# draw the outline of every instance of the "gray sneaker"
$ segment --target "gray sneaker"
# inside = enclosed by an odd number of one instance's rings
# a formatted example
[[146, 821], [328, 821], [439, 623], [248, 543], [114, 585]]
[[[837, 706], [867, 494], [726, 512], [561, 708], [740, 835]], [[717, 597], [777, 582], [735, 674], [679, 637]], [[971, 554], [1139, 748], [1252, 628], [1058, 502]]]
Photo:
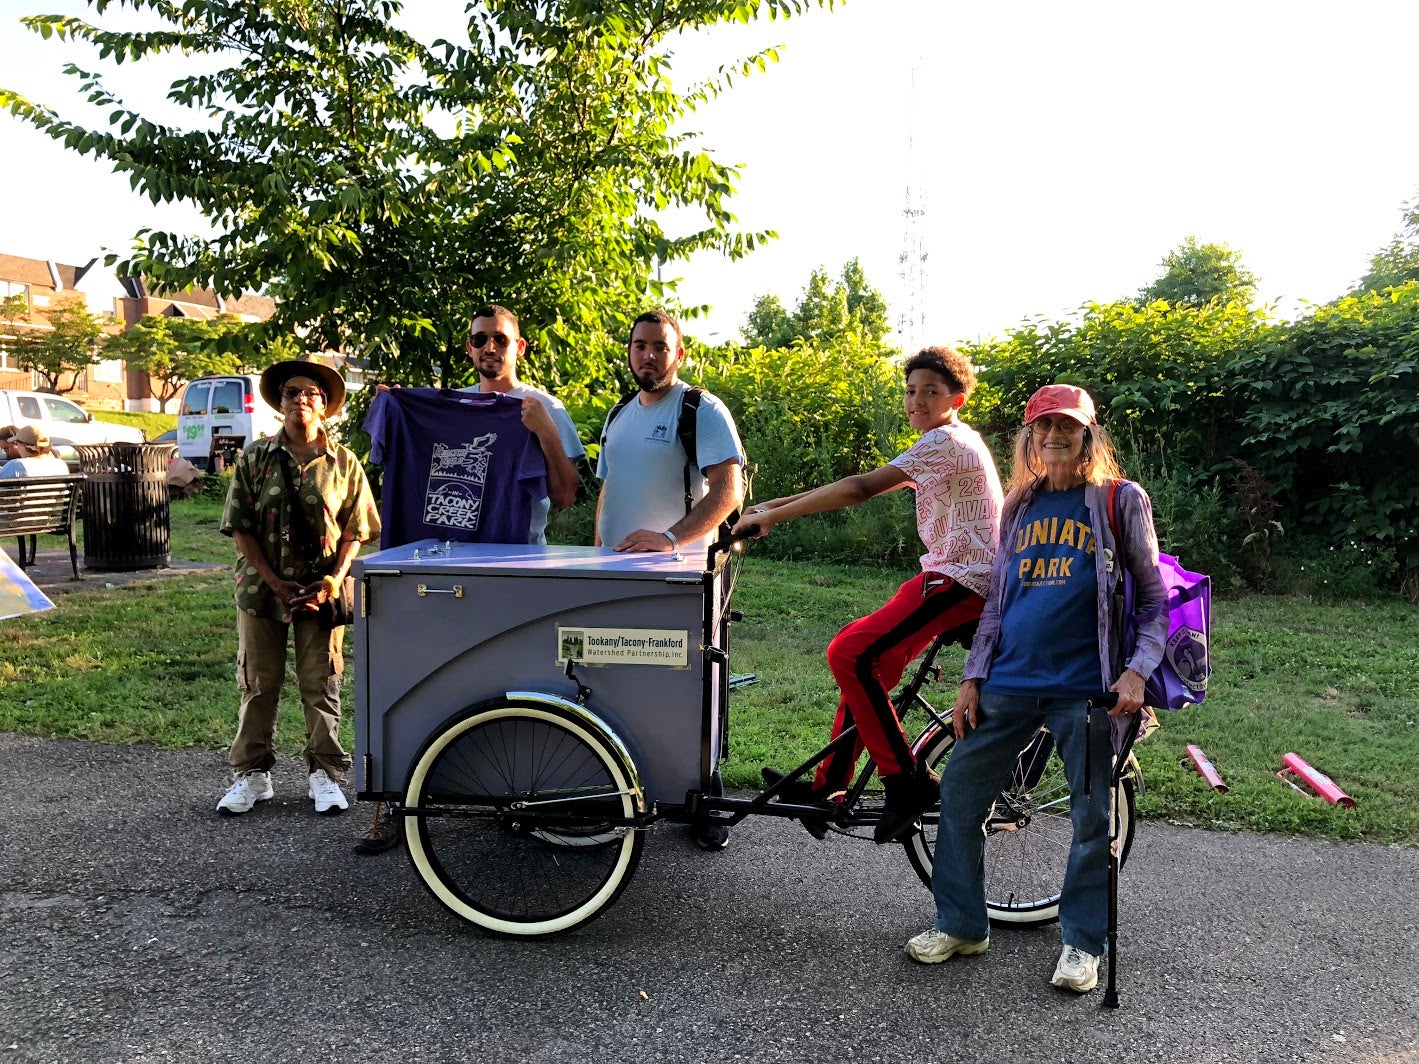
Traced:
[[274, 793], [269, 772], [263, 771], [249, 771], [238, 775], [235, 780], [217, 805], [217, 811], [224, 815], [239, 815], [247, 813], [259, 802], [271, 799]]
[[932, 928], [911, 938], [905, 945], [905, 950], [912, 959], [925, 964], [939, 963], [956, 955], [967, 956], [983, 954], [989, 948], [989, 938], [978, 941], [967, 940]]
[[1065, 945], [1051, 980], [1053, 987], [1066, 988], [1079, 993], [1086, 993], [1094, 989], [1097, 983], [1100, 958], [1075, 947]]
[[308, 797], [313, 800], [315, 812], [326, 815], [334, 815], [348, 809], [348, 802], [338, 783], [330, 777], [324, 769], [317, 769], [308, 776]]

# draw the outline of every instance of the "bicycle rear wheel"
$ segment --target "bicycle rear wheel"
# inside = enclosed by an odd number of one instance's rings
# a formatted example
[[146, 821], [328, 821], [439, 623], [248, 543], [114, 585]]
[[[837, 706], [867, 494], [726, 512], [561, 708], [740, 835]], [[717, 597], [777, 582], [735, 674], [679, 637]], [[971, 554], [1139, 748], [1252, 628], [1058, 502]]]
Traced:
[[[1056, 921], [1072, 833], [1069, 791], [1062, 762], [1047, 731], [1043, 731], [1018, 758], [1011, 784], [998, 797], [985, 822], [985, 873], [987, 909], [992, 925], [1040, 925]], [[938, 811], [932, 808], [922, 817], [922, 827], [906, 840], [907, 857], [923, 882], [930, 888]], [[1126, 859], [1132, 842], [1136, 817], [1133, 780], [1130, 770], [1116, 784], [1114, 798], [1119, 817], [1120, 867]], [[939, 772], [946, 767], [955, 739], [948, 731], [937, 729], [918, 740], [917, 755]]]
[[405, 835], [411, 860], [428, 890], [454, 913], [492, 932], [509, 936], [547, 936], [571, 930], [602, 913], [629, 883], [644, 845], [643, 832], [629, 825], [636, 812], [632, 770], [616, 743], [587, 719], [553, 705], [500, 699], [478, 706], [447, 723], [429, 739], [411, 769], [405, 795]]

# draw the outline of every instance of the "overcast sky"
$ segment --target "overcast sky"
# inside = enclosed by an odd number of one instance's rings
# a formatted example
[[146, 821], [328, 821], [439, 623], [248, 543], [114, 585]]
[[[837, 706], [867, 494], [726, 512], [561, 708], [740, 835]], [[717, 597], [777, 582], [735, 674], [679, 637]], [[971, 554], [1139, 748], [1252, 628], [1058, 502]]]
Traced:
[[[746, 164], [735, 206], [745, 229], [776, 228], [780, 240], [736, 265], [707, 257], [676, 268], [684, 302], [713, 304], [714, 314], [693, 329], [708, 340], [735, 335], [756, 294], [774, 292], [791, 305], [813, 267], [858, 257], [897, 315], [904, 309], [899, 270], [908, 182], [925, 197], [920, 237], [927, 254], [926, 340], [937, 342], [994, 334], [1035, 316], [1060, 317], [1084, 302], [1126, 297], [1157, 276], [1161, 257], [1188, 236], [1231, 244], [1261, 280], [1259, 297], [1290, 314], [1301, 301], [1325, 302], [1349, 288], [1399, 226], [1401, 203], [1419, 194], [1419, 139], [1412, 131], [1414, 41], [1419, 38], [1419, 5], [1408, 0], [1338, 3], [1235, 0], [957, 3], [946, 0], [855, 0], [833, 12], [725, 31], [680, 45], [675, 70], [686, 82], [707, 67], [767, 44], [785, 44], [781, 63], [740, 83], [690, 124], [722, 161]], [[108, 246], [122, 251], [140, 225], [193, 224], [182, 211], [159, 214], [118, 176], [61, 148], [7, 115], [0, 115], [0, 186], [6, 207], [0, 227], [0, 252], [79, 263]], [[64, 110], [75, 96], [58, 72], [66, 50], [25, 31], [14, 19], [27, 12], [84, 11], [78, 0], [0, 0], [0, 83]], [[409, 16], [434, 26], [446, 0], [407, 0]], [[124, 69], [126, 92], [143, 88], [141, 64]], [[148, 79], [153, 100], [166, 86]]]

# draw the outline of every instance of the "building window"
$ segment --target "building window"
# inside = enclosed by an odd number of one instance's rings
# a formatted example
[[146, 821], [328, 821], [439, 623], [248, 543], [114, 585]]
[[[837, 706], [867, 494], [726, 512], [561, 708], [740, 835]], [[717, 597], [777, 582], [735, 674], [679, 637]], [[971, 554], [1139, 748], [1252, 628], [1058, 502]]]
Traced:
[[[18, 282], [0, 280], [0, 300], [6, 300], [17, 296], [22, 298], [25, 304], [23, 310], [16, 314], [3, 316], [12, 321], [27, 321], [30, 303], [29, 286]], [[19, 370], [15, 355], [7, 350], [9, 344], [15, 337], [15, 329], [0, 327], [0, 364], [0, 370]]]
[[124, 381], [124, 362], [116, 359], [109, 359], [98, 362], [91, 367], [91, 379], [95, 382], [116, 383], [121, 385]]

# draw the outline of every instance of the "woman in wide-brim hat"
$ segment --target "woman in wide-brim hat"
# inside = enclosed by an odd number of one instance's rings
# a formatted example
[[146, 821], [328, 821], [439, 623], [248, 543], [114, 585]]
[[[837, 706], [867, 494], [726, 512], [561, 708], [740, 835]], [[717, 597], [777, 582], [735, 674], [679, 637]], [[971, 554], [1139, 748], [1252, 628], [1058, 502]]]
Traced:
[[242, 815], [274, 794], [270, 771], [276, 759], [275, 726], [290, 642], [294, 633], [295, 667], [306, 724], [307, 793], [318, 813], [336, 813], [348, 807], [340, 785], [352, 763], [339, 738], [343, 626], [353, 595], [344, 583], [361, 545], [379, 537], [380, 520], [359, 457], [325, 433], [324, 420], [340, 412], [347, 392], [339, 373], [315, 361], [291, 360], [270, 365], [261, 375], [260, 393], [283, 414], [282, 432], [247, 444], [236, 462], [219, 531], [232, 537], [237, 548], [235, 600], [238, 632], [238, 675], [241, 700], [237, 731], [228, 757], [234, 781], [217, 805], [220, 813]]
[[300, 376], [314, 381], [324, 394], [324, 406], [323, 417], [327, 419], [337, 416], [343, 408], [346, 394], [346, 383], [337, 371], [317, 361], [298, 359], [279, 362], [265, 368], [260, 379], [260, 391], [267, 404], [276, 409], [281, 409], [281, 390], [288, 380]]

